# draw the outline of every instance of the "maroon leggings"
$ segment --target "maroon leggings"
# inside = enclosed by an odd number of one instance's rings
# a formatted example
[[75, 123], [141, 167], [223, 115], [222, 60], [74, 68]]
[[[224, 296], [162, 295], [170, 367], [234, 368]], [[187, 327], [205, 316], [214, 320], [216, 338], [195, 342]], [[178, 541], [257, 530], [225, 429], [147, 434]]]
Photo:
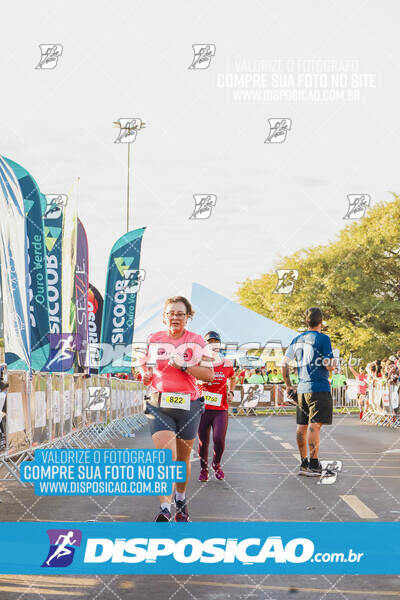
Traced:
[[220, 465], [220, 463], [225, 446], [225, 439], [228, 423], [228, 410], [207, 410], [202, 414], [198, 431], [199, 444], [198, 451], [200, 458], [201, 469], [208, 469], [208, 456], [210, 432], [211, 426], [213, 429], [213, 443], [214, 447], [213, 460], [213, 465]]

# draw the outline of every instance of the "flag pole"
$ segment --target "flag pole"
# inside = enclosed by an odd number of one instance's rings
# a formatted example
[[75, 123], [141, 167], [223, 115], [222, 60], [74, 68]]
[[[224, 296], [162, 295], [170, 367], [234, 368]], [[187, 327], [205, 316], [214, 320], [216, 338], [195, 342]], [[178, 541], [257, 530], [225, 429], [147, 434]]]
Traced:
[[129, 143], [127, 144], [128, 148], [128, 166], [127, 187], [127, 232], [129, 232], [129, 219], [130, 215], [129, 210], [130, 212], [130, 205], [129, 207], [130, 201], [130, 148], [131, 144]]
[[[131, 134], [135, 130], [139, 130], [147, 126], [139, 119], [130, 119], [132, 120], [123, 119], [122, 121], [128, 121], [125, 125], [121, 124], [121, 119], [118, 121], [113, 122], [114, 126], [119, 127], [120, 131], [120, 135], [113, 143], [121, 142], [121, 131], [125, 129], [125, 133], [124, 138]], [[131, 155], [130, 146], [134, 140], [128, 141], [127, 142], [128, 147], [127, 168], [127, 195], [126, 218], [126, 231], [129, 232], [130, 224], [130, 184], [131, 162]], [[140, 125], [135, 125], [137, 121]]]

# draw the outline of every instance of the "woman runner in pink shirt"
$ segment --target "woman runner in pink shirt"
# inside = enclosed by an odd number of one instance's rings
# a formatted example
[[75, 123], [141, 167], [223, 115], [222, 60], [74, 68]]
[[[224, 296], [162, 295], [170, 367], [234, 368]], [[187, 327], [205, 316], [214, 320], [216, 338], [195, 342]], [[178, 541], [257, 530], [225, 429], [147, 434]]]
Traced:
[[[167, 331], [160, 331], [150, 335], [147, 340], [149, 345], [145, 363], [141, 368], [144, 386], [151, 385], [151, 398], [147, 405], [147, 410], [153, 442], [157, 449], [167, 448], [172, 450], [173, 460], [185, 461], [187, 476], [185, 482], [177, 482], [174, 500], [176, 509], [175, 520], [182, 522], [189, 521], [189, 517], [185, 493], [191, 470], [190, 455], [204, 407], [202, 394], [197, 384], [196, 379], [211, 383], [214, 376], [211, 359], [207, 352], [206, 344], [202, 336], [189, 331], [185, 328], [189, 318], [193, 318], [194, 312], [189, 300], [181, 296], [173, 296], [165, 302], [163, 320], [167, 327]], [[157, 522], [171, 521], [171, 496], [160, 496], [160, 510], [156, 518]]]

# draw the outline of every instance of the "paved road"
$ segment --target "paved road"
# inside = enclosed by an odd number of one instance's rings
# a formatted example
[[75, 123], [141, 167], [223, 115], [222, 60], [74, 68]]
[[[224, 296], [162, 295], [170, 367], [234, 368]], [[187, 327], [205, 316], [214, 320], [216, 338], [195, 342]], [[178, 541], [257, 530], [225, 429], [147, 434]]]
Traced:
[[[321, 458], [343, 460], [343, 469], [334, 486], [318, 486], [315, 479], [299, 477], [295, 474], [298, 461], [295, 448], [293, 417], [283, 416], [234, 418], [230, 420], [225, 455], [226, 482], [219, 482], [212, 478], [205, 485], [197, 482], [199, 463], [195, 455], [192, 461], [193, 475], [188, 491], [192, 521], [377, 521], [398, 521], [400, 517], [400, 447], [399, 432], [362, 425], [356, 416], [336, 416], [333, 425], [322, 430]], [[103, 600], [114, 598], [129, 600], [150, 592], [154, 599], [195, 600], [227, 598], [236, 599], [255, 598], [278, 599], [292, 597], [299, 599], [357, 599], [400, 598], [400, 578], [396, 576], [188, 576], [149, 576], [33, 577], [0, 576], [0, 600], [15, 600], [24, 590], [28, 581], [35, 584], [25, 596], [52, 599], [64, 597]], [[84, 521], [88, 520], [115, 521], [151, 521], [158, 507], [157, 499], [141, 497], [127, 498], [36, 498], [30, 488], [22, 488], [16, 483], [7, 483], [1, 495], [0, 520]], [[151, 440], [146, 426], [132, 438], [122, 438], [117, 445], [121, 447], [151, 447]]]

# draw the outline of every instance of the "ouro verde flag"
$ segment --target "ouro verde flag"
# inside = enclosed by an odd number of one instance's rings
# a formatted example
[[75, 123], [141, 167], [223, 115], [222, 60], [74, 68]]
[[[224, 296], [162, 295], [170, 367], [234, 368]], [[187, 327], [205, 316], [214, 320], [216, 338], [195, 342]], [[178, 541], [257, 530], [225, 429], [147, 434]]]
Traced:
[[26, 230], [28, 246], [28, 255], [29, 273], [28, 288], [30, 308], [31, 366], [32, 370], [39, 371], [43, 368], [49, 358], [49, 315], [45, 237], [43, 217], [46, 207], [46, 200], [34, 179], [26, 169], [12, 160], [5, 158], [17, 178], [23, 196], [26, 222]]
[[0, 155], [0, 261], [1, 265], [4, 329], [5, 357], [9, 370], [27, 370], [31, 369], [30, 360], [29, 290], [28, 249], [24, 203], [23, 196], [16, 177], [13, 171], [4, 159]]

